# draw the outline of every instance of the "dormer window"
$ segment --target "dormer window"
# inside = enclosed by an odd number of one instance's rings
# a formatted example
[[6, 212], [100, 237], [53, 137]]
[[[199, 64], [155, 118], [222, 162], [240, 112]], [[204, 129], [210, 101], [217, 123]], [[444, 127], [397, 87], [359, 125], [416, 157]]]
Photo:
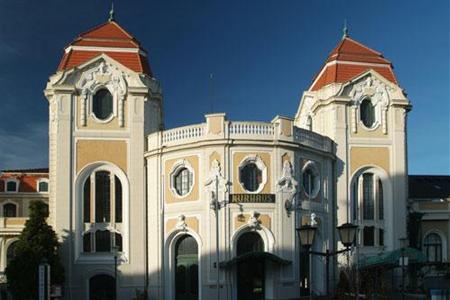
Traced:
[[44, 193], [48, 192], [48, 181], [46, 180], [40, 180], [38, 183], [38, 192], [44, 192]]
[[374, 127], [375, 121], [375, 108], [370, 99], [366, 98], [361, 102], [360, 107], [360, 118], [365, 127], [370, 128]]
[[6, 182], [6, 192], [17, 192], [18, 190], [18, 183], [16, 181], [12, 180]]
[[113, 97], [111, 93], [106, 89], [102, 89], [98, 91], [97, 91], [93, 97], [93, 101], [92, 110], [94, 114], [95, 117], [99, 120], [104, 121], [110, 118], [113, 113]]

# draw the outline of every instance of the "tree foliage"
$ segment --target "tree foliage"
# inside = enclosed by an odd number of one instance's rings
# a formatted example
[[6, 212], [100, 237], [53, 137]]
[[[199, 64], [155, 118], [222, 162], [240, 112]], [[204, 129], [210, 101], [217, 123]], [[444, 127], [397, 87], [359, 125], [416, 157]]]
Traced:
[[12, 294], [14, 299], [21, 299], [25, 300], [38, 298], [38, 266], [45, 259], [50, 266], [51, 284], [62, 284], [64, 280], [64, 270], [58, 252], [59, 245], [56, 234], [50, 225], [47, 224], [46, 219], [48, 212], [47, 205], [40, 201], [33, 201], [30, 205], [30, 216], [25, 225], [25, 227], [15, 244], [14, 257], [9, 263], [5, 271], [8, 284], [8, 288]]

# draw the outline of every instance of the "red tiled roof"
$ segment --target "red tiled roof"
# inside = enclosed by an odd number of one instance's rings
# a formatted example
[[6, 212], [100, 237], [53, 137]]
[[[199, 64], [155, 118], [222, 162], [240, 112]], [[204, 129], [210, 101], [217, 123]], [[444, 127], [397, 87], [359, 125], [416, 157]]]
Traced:
[[331, 83], [343, 83], [365, 72], [370, 69], [374, 70], [391, 82], [397, 84], [397, 80], [395, 76], [391, 62], [384, 58], [381, 53], [369, 48], [354, 40], [348, 37], [344, 37], [334, 49], [330, 53], [320, 73], [314, 78], [313, 83], [309, 90], [315, 91]]
[[115, 21], [109, 21], [81, 34], [67, 47], [65, 52], [58, 67], [58, 71], [70, 69], [74, 67], [82, 64], [99, 55], [104, 54], [119, 62], [126, 67], [138, 73], [144, 73], [152, 76], [145, 50], [140, 46], [139, 42], [126, 31]]
[[18, 192], [29, 193], [38, 192], [38, 183], [40, 179], [48, 179], [49, 175], [44, 172], [46, 170], [48, 174], [48, 169], [36, 169], [31, 169], [29, 170], [15, 170], [1, 171], [3, 172], [0, 176], [0, 192], [4, 192], [4, 183], [10, 179], [17, 180], [19, 183]]

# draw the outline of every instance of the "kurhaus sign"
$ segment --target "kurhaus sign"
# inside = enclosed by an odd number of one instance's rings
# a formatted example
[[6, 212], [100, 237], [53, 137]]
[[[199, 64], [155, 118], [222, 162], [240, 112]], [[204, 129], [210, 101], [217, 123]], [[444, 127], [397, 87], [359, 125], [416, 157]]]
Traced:
[[230, 203], [275, 203], [275, 194], [230, 194]]

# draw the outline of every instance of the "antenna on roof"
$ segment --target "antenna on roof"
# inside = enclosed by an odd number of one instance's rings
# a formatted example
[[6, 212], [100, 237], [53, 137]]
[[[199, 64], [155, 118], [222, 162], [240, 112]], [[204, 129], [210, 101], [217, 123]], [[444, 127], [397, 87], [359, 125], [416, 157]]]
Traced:
[[109, 13], [109, 17], [108, 21], [110, 22], [115, 20], [114, 5], [113, 1], [111, 1], [111, 8]]
[[348, 33], [347, 19], [344, 19], [344, 21], [343, 34], [342, 39], [347, 38], [349, 36]]

